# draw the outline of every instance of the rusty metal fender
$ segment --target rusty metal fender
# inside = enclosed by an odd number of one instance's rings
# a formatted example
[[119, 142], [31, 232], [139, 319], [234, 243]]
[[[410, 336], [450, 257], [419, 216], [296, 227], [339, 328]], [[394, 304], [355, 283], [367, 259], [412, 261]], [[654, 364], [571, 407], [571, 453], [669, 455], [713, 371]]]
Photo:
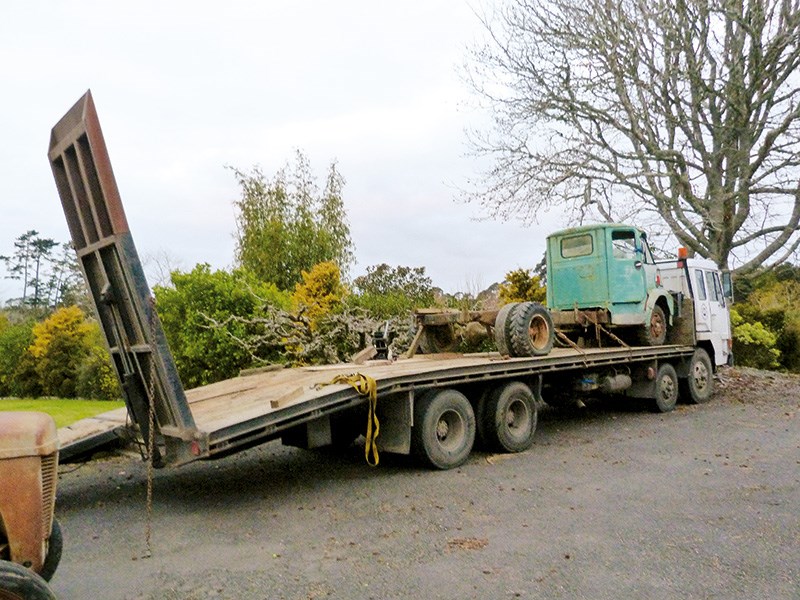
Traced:
[[46, 555], [47, 541], [52, 527], [55, 493], [58, 442], [56, 426], [51, 416], [42, 413], [24, 412], [0, 412], [0, 497], [0, 545], [7, 544], [7, 558], [37, 572], [41, 570]]

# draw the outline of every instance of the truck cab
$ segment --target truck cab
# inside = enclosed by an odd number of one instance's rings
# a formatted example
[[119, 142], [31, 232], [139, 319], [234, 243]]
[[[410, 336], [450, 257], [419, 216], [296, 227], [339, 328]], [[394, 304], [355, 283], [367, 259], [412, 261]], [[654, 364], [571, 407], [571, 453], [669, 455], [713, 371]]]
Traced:
[[674, 299], [671, 293], [662, 286], [659, 266], [655, 262], [644, 232], [633, 226], [621, 224], [600, 224], [562, 230], [549, 236], [547, 240], [547, 303], [556, 326], [566, 330], [584, 328], [592, 324], [598, 324], [612, 328], [628, 328], [636, 332], [638, 341], [645, 345], [659, 345], [665, 342], [667, 330], [675, 313]]
[[690, 309], [693, 314], [694, 330], [694, 344], [705, 349], [716, 365], [731, 364], [733, 360], [731, 349], [732, 339], [730, 320], [730, 304], [732, 300], [730, 285], [726, 285], [727, 274], [723, 274], [712, 260], [698, 258], [688, 258], [681, 256], [678, 260], [659, 264], [662, 283], [670, 291], [683, 297], [688, 304], [685, 310]]

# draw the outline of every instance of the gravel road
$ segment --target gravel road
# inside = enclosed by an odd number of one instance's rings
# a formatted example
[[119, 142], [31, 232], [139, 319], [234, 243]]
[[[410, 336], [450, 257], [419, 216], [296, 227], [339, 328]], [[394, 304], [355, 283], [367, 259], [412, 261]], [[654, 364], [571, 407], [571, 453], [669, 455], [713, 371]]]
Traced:
[[425, 471], [408, 458], [383, 454], [379, 468], [368, 467], [358, 446], [335, 454], [284, 448], [275, 442], [223, 460], [155, 472], [151, 556], [146, 558], [146, 470], [140, 459], [129, 454], [108, 455], [80, 466], [62, 465], [56, 510], [65, 536], [64, 558], [51, 586], [61, 599], [363, 599], [642, 598], [799, 599], [800, 587], [800, 378], [739, 369], [723, 371], [715, 399], [703, 406], [683, 406], [664, 416], [614, 400], [590, 402], [581, 410], [541, 410], [536, 444], [524, 454], [494, 455], [477, 452], [460, 469], [444, 472]]

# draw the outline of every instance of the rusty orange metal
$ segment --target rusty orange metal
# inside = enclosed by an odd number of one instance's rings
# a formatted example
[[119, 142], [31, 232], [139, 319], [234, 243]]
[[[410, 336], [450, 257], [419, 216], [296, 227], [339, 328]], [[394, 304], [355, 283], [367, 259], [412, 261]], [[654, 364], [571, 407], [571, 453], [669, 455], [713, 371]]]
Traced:
[[29, 412], [0, 412], [0, 546], [1, 558], [21, 564], [37, 572], [42, 568], [47, 550], [47, 540], [52, 530], [57, 472], [58, 439], [55, 423], [48, 414]]

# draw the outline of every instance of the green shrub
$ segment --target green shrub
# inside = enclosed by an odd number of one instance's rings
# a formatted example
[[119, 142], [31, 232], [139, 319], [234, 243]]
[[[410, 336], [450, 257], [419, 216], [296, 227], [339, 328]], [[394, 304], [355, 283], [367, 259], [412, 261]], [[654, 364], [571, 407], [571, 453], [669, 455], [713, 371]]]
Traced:
[[257, 321], [257, 317], [265, 312], [266, 307], [289, 308], [290, 298], [289, 293], [280, 291], [273, 284], [265, 284], [246, 271], [236, 270], [229, 272], [220, 270], [212, 272], [208, 264], [199, 264], [189, 273], [174, 271], [171, 277], [172, 287], [156, 286], [154, 290], [157, 303], [157, 309], [181, 379], [185, 387], [195, 387], [235, 376], [243, 369], [251, 366], [255, 361], [274, 362], [281, 360], [280, 350], [266, 347], [250, 348], [243, 341], [260, 333], [266, 325]]
[[[22, 357], [27, 354], [27, 350], [33, 340], [32, 330], [34, 321], [24, 321], [13, 325], [6, 324], [0, 332], [0, 396], [16, 396], [29, 395], [19, 384], [17, 378], [21, 369], [20, 364]], [[38, 379], [33, 370], [33, 379]], [[30, 362], [30, 369], [34, 364]]]
[[731, 321], [733, 337], [733, 350], [736, 361], [739, 365], [765, 369], [772, 369], [780, 366], [779, 361], [781, 354], [777, 347], [777, 335], [769, 330], [759, 321], [747, 320], [741, 316], [736, 308], [731, 308]]
[[82, 363], [77, 375], [76, 392], [78, 397], [87, 399], [104, 400], [119, 400], [123, 395], [117, 377], [111, 364], [107, 350], [103, 346], [93, 345]]

